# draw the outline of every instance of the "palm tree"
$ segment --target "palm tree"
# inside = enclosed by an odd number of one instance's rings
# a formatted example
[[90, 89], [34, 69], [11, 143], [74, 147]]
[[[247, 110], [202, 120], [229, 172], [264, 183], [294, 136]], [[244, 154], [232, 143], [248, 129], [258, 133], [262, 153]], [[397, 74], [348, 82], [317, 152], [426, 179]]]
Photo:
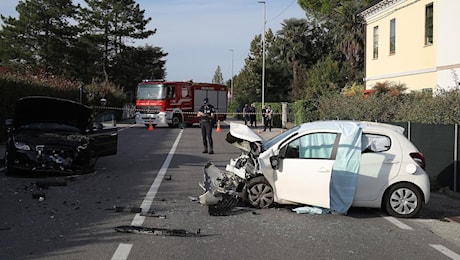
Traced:
[[302, 19], [292, 18], [283, 21], [282, 25], [282, 29], [277, 32], [277, 34], [281, 39], [279, 47], [280, 49], [280, 55], [285, 58], [287, 62], [291, 65], [293, 78], [292, 79], [292, 89], [293, 95], [298, 97], [300, 93], [299, 75], [299, 71], [302, 66], [302, 62], [307, 54], [308, 53], [307, 46], [304, 45], [304, 39], [308, 33], [308, 28], [307, 19]]

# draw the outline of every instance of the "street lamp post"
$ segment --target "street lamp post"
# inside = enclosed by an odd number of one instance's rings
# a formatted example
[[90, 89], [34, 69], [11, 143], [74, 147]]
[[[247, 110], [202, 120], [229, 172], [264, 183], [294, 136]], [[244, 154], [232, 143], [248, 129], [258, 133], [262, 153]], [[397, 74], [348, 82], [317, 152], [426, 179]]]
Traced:
[[234, 83], [234, 70], [233, 72], [234, 66], [234, 50], [232, 49], [228, 50], [232, 52], [232, 59], [231, 76], [231, 83], [230, 100], [232, 102], [234, 98], [233, 94], [234, 95], [233, 89]]
[[263, 48], [262, 51], [262, 110], [264, 107], [264, 98], [265, 92], [264, 94], [265, 82], [265, 35], [266, 17], [266, 2], [264, 1], [258, 1], [258, 3], [262, 3], [263, 5], [263, 24], [262, 43]]

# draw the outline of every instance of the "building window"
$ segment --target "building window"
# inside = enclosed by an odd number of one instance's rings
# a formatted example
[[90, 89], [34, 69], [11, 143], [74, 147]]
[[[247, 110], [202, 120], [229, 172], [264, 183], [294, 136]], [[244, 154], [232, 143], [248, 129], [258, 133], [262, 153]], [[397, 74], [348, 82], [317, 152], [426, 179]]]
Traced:
[[390, 22], [390, 54], [394, 54], [395, 53], [396, 45], [396, 31], [395, 33], [396, 27], [396, 23], [395, 19], [392, 19]]
[[376, 59], [378, 58], [378, 45], [379, 35], [378, 26], [375, 26], [373, 32], [373, 58]]
[[432, 45], [433, 43], [433, 3], [426, 5], [425, 16], [425, 45]]

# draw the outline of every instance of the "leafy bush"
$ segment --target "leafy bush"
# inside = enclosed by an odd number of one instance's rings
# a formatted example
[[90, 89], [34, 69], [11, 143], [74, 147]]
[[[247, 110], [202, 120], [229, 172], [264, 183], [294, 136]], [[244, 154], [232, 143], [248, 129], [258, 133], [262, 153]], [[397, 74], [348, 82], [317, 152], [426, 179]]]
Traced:
[[438, 90], [435, 94], [429, 93], [416, 92], [405, 94], [396, 90], [388, 91], [378, 91], [367, 96], [362, 94], [348, 95], [339, 94], [331, 96], [322, 96], [318, 101], [314, 102], [306, 100], [297, 101], [294, 105], [294, 111], [297, 124], [304, 122], [319, 120], [360, 120], [380, 122], [412, 122], [432, 124], [455, 124], [459, 123], [460, 117], [460, 89], [456, 88], [448, 90]]

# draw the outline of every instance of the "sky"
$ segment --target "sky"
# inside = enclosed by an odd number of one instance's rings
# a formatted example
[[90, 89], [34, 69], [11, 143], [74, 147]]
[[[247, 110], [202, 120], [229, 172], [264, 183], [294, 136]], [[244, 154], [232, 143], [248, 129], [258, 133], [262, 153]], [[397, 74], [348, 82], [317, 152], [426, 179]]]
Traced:
[[[265, 0], [265, 5], [257, 0], [136, 0], [142, 10], [145, 10], [145, 18], [151, 17], [152, 19], [146, 27], [150, 30], [157, 29], [157, 33], [147, 39], [128, 43], [133, 46], [142, 46], [147, 44], [159, 47], [168, 54], [165, 58], [166, 62], [166, 79], [173, 81], [192, 80], [196, 82], [211, 82], [217, 67], [220, 66], [224, 80], [229, 80], [232, 75], [237, 75], [244, 65], [244, 60], [249, 54], [250, 43], [255, 36], [262, 33], [264, 26], [264, 12], [266, 21], [265, 29], [271, 28], [275, 32], [281, 29], [283, 20], [291, 18], [305, 18], [305, 13], [299, 6], [296, 0]], [[0, 15], [18, 17], [15, 7], [20, 0], [0, 0]], [[74, 3], [83, 3], [83, 0], [74, 0]]]

